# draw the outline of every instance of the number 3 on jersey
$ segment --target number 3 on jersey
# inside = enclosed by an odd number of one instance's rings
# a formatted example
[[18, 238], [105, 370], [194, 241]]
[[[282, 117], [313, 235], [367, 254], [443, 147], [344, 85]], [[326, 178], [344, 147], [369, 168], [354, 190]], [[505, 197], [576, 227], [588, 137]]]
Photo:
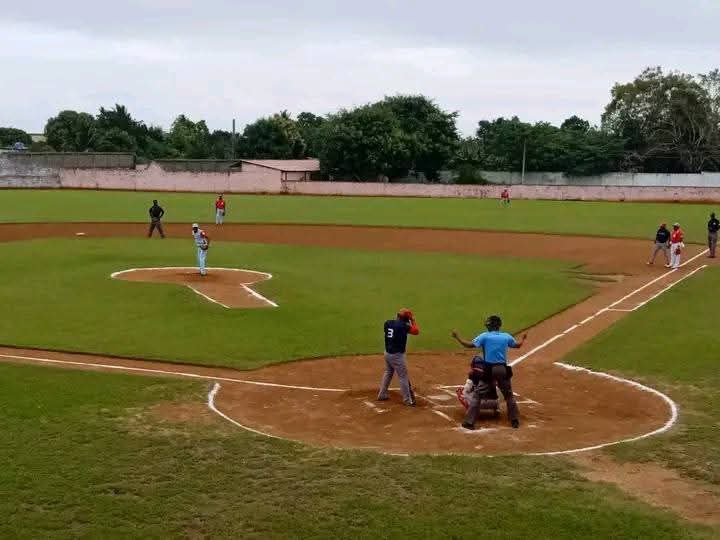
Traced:
[[392, 328], [387, 328], [387, 337], [388, 339], [392, 339], [394, 335], [394, 329]]

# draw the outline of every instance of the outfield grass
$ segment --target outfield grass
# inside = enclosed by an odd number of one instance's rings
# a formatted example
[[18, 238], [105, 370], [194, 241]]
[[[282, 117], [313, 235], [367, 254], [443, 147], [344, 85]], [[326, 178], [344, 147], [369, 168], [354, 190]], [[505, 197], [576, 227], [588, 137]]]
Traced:
[[215, 242], [209, 257], [209, 266], [236, 267], [272, 272], [274, 278], [257, 286], [260, 293], [280, 304], [278, 309], [246, 309], [228, 310], [204, 300], [185, 287], [171, 284], [129, 282], [109, 279], [112, 272], [130, 268], [193, 265], [195, 250], [190, 242], [178, 240], [148, 243], [145, 239], [94, 239], [84, 238], [14, 243], [5, 247], [0, 272], [0, 297], [10, 317], [0, 318], [0, 344], [166, 359], [249, 368], [272, 362], [311, 357], [360, 353], [376, 353], [382, 349], [381, 325], [403, 305], [414, 309], [423, 333], [411, 344], [415, 351], [452, 348], [449, 332], [455, 327], [467, 335], [480, 331], [486, 315], [500, 311], [510, 330], [522, 329], [586, 297], [592, 290], [563, 273], [571, 264], [551, 261], [517, 264], [516, 260], [442, 254], [376, 252], [291, 246]]
[[685, 474], [720, 486], [720, 372], [718, 363], [720, 348], [720, 321], [717, 301], [720, 297], [720, 268], [707, 269], [668, 292], [642, 309], [627, 316], [588, 344], [574, 351], [569, 358], [571, 362], [602, 370], [615, 370], [645, 382], [665, 392], [680, 405], [679, 425], [667, 434], [615, 448], [614, 452], [620, 458], [637, 461], [653, 460], [670, 466]]
[[[644, 238], [653, 239], [658, 223], [680, 221], [686, 230], [688, 241], [706, 242], [706, 225], [710, 211], [720, 211], [720, 208], [704, 205], [675, 204], [539, 201], [513, 201], [511, 208], [502, 207], [497, 200], [474, 199], [372, 198], [337, 197], [228, 195], [228, 222], [347, 224], [497, 230]], [[118, 221], [145, 222], [152, 199], [157, 198], [167, 211], [166, 220], [172, 222], [193, 222], [210, 223], [214, 221], [214, 195], [200, 194], [36, 190], [1, 190], [0, 195], [0, 222]]]
[[582, 480], [558, 460], [521, 458], [395, 457], [371, 453], [317, 449], [265, 438], [236, 429], [211, 415], [197, 422], [174, 423], [153, 413], [155, 404], [180, 400], [196, 403], [200, 412], [207, 388], [199, 383], [111, 374], [57, 370], [51, 368], [0, 364], [0, 422], [4, 435], [0, 439], [0, 538], [155, 538], [198, 537], [251, 538], [551, 538], [711, 538], [712, 531], [681, 522], [668, 513], [648, 507], [607, 486]]

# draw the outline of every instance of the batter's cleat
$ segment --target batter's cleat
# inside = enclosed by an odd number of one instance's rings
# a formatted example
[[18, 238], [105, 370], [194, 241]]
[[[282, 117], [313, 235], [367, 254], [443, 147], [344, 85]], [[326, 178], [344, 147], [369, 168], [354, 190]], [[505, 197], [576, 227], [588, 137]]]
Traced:
[[464, 422], [461, 424], [462, 428], [469, 430], [475, 430], [475, 428], [474, 424]]
[[511, 425], [513, 429], [518, 429], [520, 424], [519, 425], [519, 420], [516, 419], [511, 421]]
[[387, 401], [389, 399], [388, 396], [378, 396], [376, 399], [376, 401]]
[[416, 406], [416, 401], [414, 400], [410, 400], [412, 401], [405, 401], [403, 402], [405, 406], [414, 407]]

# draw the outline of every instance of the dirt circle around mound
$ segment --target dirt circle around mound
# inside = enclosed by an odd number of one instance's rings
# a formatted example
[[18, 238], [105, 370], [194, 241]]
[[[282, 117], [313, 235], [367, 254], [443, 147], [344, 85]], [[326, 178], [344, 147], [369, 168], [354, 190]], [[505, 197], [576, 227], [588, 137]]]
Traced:
[[272, 278], [272, 274], [251, 270], [224, 268], [208, 268], [206, 275], [201, 275], [196, 267], [160, 267], [158, 268], [143, 268], [131, 269], [115, 272], [110, 276], [115, 279], [138, 282], [167, 283], [185, 286], [206, 300], [227, 308], [256, 308], [277, 307], [277, 304], [261, 295], [252, 289], [253, 285]]

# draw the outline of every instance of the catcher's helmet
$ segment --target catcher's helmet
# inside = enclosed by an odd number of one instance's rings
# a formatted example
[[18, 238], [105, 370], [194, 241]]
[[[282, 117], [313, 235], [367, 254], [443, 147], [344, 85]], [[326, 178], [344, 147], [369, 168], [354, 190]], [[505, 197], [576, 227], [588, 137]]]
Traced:
[[485, 324], [486, 328], [490, 331], [498, 331], [502, 325], [502, 321], [500, 317], [496, 315], [492, 315], [486, 319]]

